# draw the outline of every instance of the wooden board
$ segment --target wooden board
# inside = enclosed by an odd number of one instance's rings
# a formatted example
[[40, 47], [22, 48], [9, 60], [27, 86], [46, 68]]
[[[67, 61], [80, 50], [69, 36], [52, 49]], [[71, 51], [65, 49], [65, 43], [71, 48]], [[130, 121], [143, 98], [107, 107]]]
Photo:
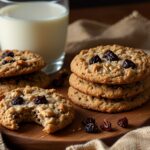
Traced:
[[[76, 111], [76, 115], [75, 119], [72, 124], [67, 127], [63, 130], [56, 133], [52, 135], [47, 135], [46, 133], [42, 132], [42, 127], [38, 125], [29, 123], [27, 124], [22, 125], [20, 129], [17, 131], [11, 131], [1, 127], [1, 130], [3, 134], [6, 143], [13, 148], [15, 143], [15, 150], [18, 146], [18, 149], [23, 150], [21, 149], [28, 150], [26, 149], [39, 150], [50, 150], [48, 149], [57, 150], [62, 150], [67, 146], [71, 144], [80, 143], [82, 143], [89, 140], [97, 138], [99, 139], [103, 139], [106, 143], [110, 144], [115, 141], [118, 137], [129, 131], [134, 129], [145, 125], [149, 123], [150, 111], [150, 103], [148, 103], [142, 107], [139, 108], [129, 112], [120, 113], [116, 114], [110, 114], [97, 112], [89, 110], [86, 110], [74, 105], [74, 107]], [[94, 117], [99, 125], [102, 123], [103, 119], [107, 119], [112, 122], [112, 125], [114, 130], [111, 132], [102, 132], [98, 134], [91, 134], [85, 133], [84, 129], [80, 130], [81, 126], [82, 127], [81, 123], [83, 119], [87, 118], [88, 117]], [[130, 125], [128, 129], [123, 129], [120, 127], [118, 127], [116, 123], [119, 118], [123, 117], [126, 116], [129, 120]], [[66, 95], [67, 93], [67, 88], [69, 87], [65, 87], [65, 88], [58, 90], [62, 93]]]

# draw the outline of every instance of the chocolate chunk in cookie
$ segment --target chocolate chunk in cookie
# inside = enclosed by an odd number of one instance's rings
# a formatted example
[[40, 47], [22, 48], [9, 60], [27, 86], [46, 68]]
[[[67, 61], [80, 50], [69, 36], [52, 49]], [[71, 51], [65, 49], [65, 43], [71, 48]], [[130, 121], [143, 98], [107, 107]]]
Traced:
[[136, 67], [135, 63], [128, 59], [125, 59], [122, 66], [124, 67], [122, 68], [132, 68], [132, 69], [136, 68]]
[[109, 61], [118, 61], [119, 59], [117, 55], [110, 50], [108, 50], [104, 53], [103, 58], [105, 58]]

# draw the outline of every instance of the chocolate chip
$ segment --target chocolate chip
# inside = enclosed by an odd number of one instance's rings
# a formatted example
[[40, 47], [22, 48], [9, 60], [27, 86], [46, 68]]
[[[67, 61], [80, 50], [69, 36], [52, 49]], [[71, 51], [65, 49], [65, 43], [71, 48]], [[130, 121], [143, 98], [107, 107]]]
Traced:
[[12, 60], [3, 60], [2, 63], [2, 65], [4, 65], [8, 63], [12, 63], [16, 61]]
[[24, 99], [22, 97], [18, 96], [14, 98], [11, 103], [13, 104], [11, 105], [20, 105], [24, 103]]
[[135, 63], [128, 59], [125, 59], [122, 65], [124, 69], [125, 68], [132, 68], [132, 69], [136, 68], [136, 67]]
[[100, 131], [97, 125], [96, 124], [91, 122], [91, 123], [86, 124], [84, 128], [87, 133], [99, 133]]
[[95, 125], [95, 119], [90, 117], [82, 121], [82, 124], [85, 125], [90, 123], [94, 123]]
[[14, 57], [14, 53], [11, 51], [7, 51], [3, 52], [3, 53], [1, 57], [4, 58], [9, 56], [10, 57]]
[[34, 101], [35, 104], [47, 104], [48, 102], [45, 96], [37, 96]]
[[82, 123], [84, 126], [84, 130], [88, 133], [99, 133], [100, 131], [96, 123], [94, 118], [89, 117], [89, 118], [86, 119], [82, 121]]
[[125, 128], [129, 127], [128, 126], [128, 120], [125, 116], [124, 118], [119, 119], [117, 123], [120, 127]]
[[114, 53], [110, 50], [108, 50], [104, 53], [103, 58], [104, 58], [108, 60], [109, 61], [118, 61], [119, 59], [119, 57]]
[[112, 129], [111, 122], [110, 122], [106, 120], [105, 119], [103, 123], [100, 127], [101, 129], [105, 131], [112, 131]]
[[101, 63], [102, 62], [101, 58], [97, 55], [93, 56], [89, 61], [89, 63], [90, 65], [96, 63]]

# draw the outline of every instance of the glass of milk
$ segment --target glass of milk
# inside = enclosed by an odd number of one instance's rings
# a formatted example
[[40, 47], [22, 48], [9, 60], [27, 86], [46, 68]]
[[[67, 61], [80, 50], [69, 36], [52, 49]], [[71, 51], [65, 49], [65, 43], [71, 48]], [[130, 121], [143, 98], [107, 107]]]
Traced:
[[68, 8], [68, 0], [44, 0], [20, 1], [20, 2], [5, 0], [1, 0], [0, 5], [1, 6], [0, 11], [0, 46], [1, 50], [9, 49], [28, 50], [38, 53], [46, 60], [47, 66], [43, 70], [48, 73], [52, 73], [58, 71], [62, 67], [65, 55], [64, 50], [66, 40], [68, 20], [69, 11]]

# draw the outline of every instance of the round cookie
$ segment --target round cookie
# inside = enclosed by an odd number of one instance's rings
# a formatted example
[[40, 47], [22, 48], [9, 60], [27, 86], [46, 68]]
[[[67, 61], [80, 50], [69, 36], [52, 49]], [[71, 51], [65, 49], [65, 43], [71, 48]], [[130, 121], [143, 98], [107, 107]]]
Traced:
[[18, 76], [11, 78], [13, 77], [7, 78], [2, 78], [0, 81], [0, 97], [3, 97], [4, 93], [8, 92], [14, 89], [24, 87], [28, 85], [29, 86], [35, 86], [43, 88], [49, 87], [48, 86], [50, 82], [50, 77], [46, 74], [45, 73], [40, 71], [41, 72], [38, 72], [26, 75]]
[[16, 76], [24, 74], [27, 74], [35, 72], [41, 70], [45, 65], [45, 63], [43, 59], [40, 55], [33, 53], [27, 50], [22, 51], [16, 50], [7, 50], [3, 51], [0, 51], [0, 78]]
[[103, 98], [98, 98], [84, 94], [77, 90], [71, 87], [70, 86], [68, 93], [68, 95], [72, 102], [83, 107], [84, 108], [90, 109], [103, 112], [112, 113], [127, 111], [135, 108], [140, 106], [149, 100], [150, 96], [149, 89], [138, 95], [132, 98], [124, 99], [118, 99], [114, 100]]
[[131, 97], [138, 94], [142, 92], [146, 89], [150, 87], [150, 77], [142, 81], [140, 81], [130, 84], [115, 85], [101, 84], [93, 83], [80, 78], [74, 74], [71, 74], [70, 79], [69, 77], [69, 82], [71, 86], [80, 91], [86, 94], [97, 97], [102, 97], [111, 99], [120, 98], [124, 98]]
[[5, 98], [3, 98], [0, 102], [0, 124], [5, 127], [12, 130], [17, 130], [19, 127], [19, 123], [22, 122], [26, 122], [30, 121], [35, 122], [43, 126], [44, 127], [43, 131], [47, 133], [53, 133], [61, 129], [62, 129], [72, 122], [72, 121], [74, 117], [74, 111], [69, 101], [65, 97], [58, 93], [53, 89], [44, 89], [36, 87], [30, 87], [28, 86], [24, 88], [19, 88], [11, 91], [6, 94]]
[[71, 71], [81, 78], [97, 83], [110, 84], [127, 84], [135, 82], [143, 79], [149, 75], [150, 73], [150, 56], [143, 51], [138, 49], [135, 49], [118, 45], [107, 45], [105, 46], [100, 46], [86, 50], [82, 50], [79, 54], [75, 56], [71, 63]]

